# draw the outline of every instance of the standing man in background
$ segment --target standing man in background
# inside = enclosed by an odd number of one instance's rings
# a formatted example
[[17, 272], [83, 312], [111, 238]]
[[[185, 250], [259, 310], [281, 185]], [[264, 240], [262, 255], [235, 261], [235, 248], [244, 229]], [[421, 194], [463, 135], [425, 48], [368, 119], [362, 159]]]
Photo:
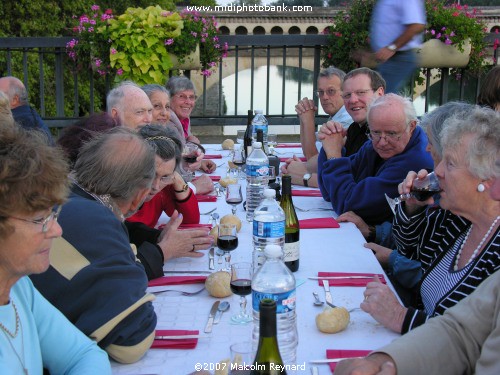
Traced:
[[397, 93], [411, 76], [418, 65], [416, 50], [422, 43], [422, 33], [426, 25], [425, 5], [423, 0], [378, 0], [375, 5], [371, 21], [370, 32], [370, 40], [372, 49], [378, 62], [377, 69], [386, 81], [386, 93]]

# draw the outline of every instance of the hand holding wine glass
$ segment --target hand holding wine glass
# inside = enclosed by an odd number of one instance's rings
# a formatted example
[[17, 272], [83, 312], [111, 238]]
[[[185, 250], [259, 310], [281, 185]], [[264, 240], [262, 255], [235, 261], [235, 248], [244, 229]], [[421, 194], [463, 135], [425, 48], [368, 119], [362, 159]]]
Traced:
[[185, 173], [183, 177], [188, 181], [192, 180], [194, 176], [194, 172], [190, 170], [190, 165], [196, 163], [197, 159], [199, 155], [199, 148], [197, 144], [190, 142], [186, 142], [183, 149], [182, 153], [183, 165], [183, 169]]
[[242, 194], [242, 189], [240, 184], [231, 184], [226, 187], [226, 203], [230, 204], [232, 207], [232, 214], [234, 215], [236, 214], [237, 206], [242, 203], [243, 199]]
[[230, 288], [233, 293], [240, 296], [240, 312], [231, 318], [231, 321], [235, 323], [244, 324], [253, 320], [253, 318], [248, 314], [246, 308], [247, 304], [246, 295], [251, 294], [251, 283], [253, 271], [253, 266], [251, 263], [243, 262], [231, 264], [231, 273]]
[[219, 224], [218, 229], [217, 245], [220, 250], [224, 251], [225, 259], [225, 269], [230, 271], [230, 263], [231, 257], [230, 252], [234, 250], [238, 247], [238, 243], [237, 230], [236, 224]]

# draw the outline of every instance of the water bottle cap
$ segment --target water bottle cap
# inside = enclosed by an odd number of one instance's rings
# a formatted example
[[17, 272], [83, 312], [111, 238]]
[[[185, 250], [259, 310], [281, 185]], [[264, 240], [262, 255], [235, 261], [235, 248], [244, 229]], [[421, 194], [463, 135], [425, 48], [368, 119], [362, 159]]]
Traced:
[[261, 109], [255, 109], [255, 114], [262, 114], [263, 112], [263, 110]]
[[270, 198], [274, 199], [276, 196], [276, 191], [273, 189], [265, 189], [263, 194], [265, 198]]
[[262, 147], [262, 143], [260, 142], [254, 142], [252, 146], [257, 149], [257, 148], [261, 148]]
[[265, 248], [264, 252], [267, 257], [274, 258], [280, 257], [283, 255], [281, 247], [278, 245], [267, 245]]

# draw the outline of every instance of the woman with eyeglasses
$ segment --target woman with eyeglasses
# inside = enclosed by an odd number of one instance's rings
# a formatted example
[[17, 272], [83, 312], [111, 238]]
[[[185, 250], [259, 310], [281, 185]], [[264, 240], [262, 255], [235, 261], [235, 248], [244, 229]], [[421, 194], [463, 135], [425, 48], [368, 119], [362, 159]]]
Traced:
[[44, 367], [52, 374], [112, 374], [107, 354], [73, 325], [35, 289], [27, 275], [41, 273], [49, 268], [49, 255], [53, 239], [61, 236], [62, 231], [57, 221], [58, 213], [68, 194], [68, 167], [63, 155], [58, 148], [48, 146], [44, 134], [24, 130], [18, 126], [7, 126], [2, 119], [0, 126], [0, 221], [0, 374], [41, 374]]

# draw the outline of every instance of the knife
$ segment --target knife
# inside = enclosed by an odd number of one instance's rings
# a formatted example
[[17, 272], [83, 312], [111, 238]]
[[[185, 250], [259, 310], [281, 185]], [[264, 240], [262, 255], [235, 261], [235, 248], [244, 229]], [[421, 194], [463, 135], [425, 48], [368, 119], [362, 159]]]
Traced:
[[165, 275], [166, 274], [211, 274], [211, 272], [209, 271], [201, 271], [196, 270], [192, 271], [187, 271], [187, 270], [185, 271], [163, 271]]
[[317, 364], [328, 363], [336, 363], [345, 360], [350, 359], [354, 359], [361, 358], [363, 357], [345, 357], [343, 358], [325, 359], [314, 360], [310, 360], [309, 363]]
[[209, 269], [211, 270], [215, 270], [214, 260], [215, 252], [214, 247], [212, 246], [209, 251]]
[[204, 332], [206, 333], [210, 333], [212, 330], [213, 323], [216, 312], [217, 312], [220, 301], [216, 301], [212, 306], [212, 307], [210, 311], [209, 316]]
[[330, 292], [330, 288], [328, 280], [323, 280], [323, 284], [325, 292], [325, 300], [329, 305], [333, 305], [333, 301], [332, 296]]

